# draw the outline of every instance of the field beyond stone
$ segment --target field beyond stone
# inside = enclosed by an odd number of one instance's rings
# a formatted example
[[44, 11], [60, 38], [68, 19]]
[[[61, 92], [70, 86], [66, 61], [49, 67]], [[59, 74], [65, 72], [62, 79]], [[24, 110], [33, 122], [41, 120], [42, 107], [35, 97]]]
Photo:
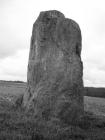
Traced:
[[0, 140], [105, 140], [105, 100], [104, 98], [90, 97], [84, 96], [84, 101], [85, 115], [82, 121], [78, 124], [74, 126], [70, 126], [67, 124], [63, 125], [59, 127], [59, 123], [56, 119], [51, 122], [43, 122], [34, 117], [31, 112], [29, 113], [26, 112], [22, 109], [16, 106], [15, 101], [16, 103], [17, 98], [25, 93], [26, 83], [10, 82], [6, 82], [0, 81]]

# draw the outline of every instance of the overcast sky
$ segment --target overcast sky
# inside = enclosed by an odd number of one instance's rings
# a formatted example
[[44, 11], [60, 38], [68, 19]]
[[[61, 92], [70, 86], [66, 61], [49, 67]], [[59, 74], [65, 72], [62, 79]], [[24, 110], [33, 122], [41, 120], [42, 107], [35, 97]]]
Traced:
[[30, 44], [30, 39], [32, 30], [32, 26], [41, 11], [50, 10], [58, 10], [62, 12], [68, 18], [70, 18], [76, 21], [80, 26], [82, 33], [82, 58], [84, 66], [84, 75], [83, 77], [85, 86], [104, 87], [105, 87], [105, 4], [104, 0], [49, 0], [0, 0], [0, 80], [21, 80], [26, 81], [27, 77], [27, 71], [28, 59]]

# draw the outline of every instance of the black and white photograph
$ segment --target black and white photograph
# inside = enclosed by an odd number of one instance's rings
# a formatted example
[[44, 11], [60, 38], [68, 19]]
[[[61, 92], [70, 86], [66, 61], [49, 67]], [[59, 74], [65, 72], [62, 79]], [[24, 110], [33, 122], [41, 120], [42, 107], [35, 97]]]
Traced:
[[0, 140], [105, 140], [105, 0], [54, 0], [53, 1], [47, 0], [0, 0]]

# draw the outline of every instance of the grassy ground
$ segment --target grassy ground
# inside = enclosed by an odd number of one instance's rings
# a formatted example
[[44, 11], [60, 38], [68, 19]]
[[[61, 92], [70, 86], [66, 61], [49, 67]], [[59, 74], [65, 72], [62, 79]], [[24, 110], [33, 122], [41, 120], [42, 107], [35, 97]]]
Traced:
[[105, 112], [105, 99], [92, 97], [84, 97], [85, 110], [85, 114], [83, 118], [79, 123], [74, 126], [70, 126], [66, 124], [60, 124], [58, 120], [54, 119], [52, 121], [46, 122], [35, 118], [31, 112], [29, 113], [26, 112], [21, 108], [16, 107], [14, 103], [15, 103], [16, 98], [21, 95], [25, 92], [25, 84], [23, 83], [20, 84], [16, 83], [0, 83], [0, 140], [105, 140], [105, 116], [104, 118]]
[[84, 99], [85, 106], [85, 110], [88, 111], [92, 112], [97, 115], [101, 116], [105, 116], [105, 98], [89, 97], [85, 96]]

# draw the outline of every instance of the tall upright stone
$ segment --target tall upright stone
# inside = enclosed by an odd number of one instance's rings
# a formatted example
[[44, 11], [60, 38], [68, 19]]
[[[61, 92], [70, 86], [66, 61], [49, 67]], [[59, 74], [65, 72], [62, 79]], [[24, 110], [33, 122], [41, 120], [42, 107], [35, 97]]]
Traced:
[[83, 113], [83, 78], [82, 80], [83, 72], [83, 68], [81, 58], [81, 32], [78, 24], [74, 21], [65, 17], [61, 12], [55, 10], [49, 11], [41, 12], [39, 16], [33, 26], [30, 49], [27, 78], [27, 91], [24, 96], [23, 105], [28, 109], [32, 109], [36, 115], [41, 117], [43, 119], [48, 120], [55, 117], [65, 122], [72, 122], [79, 119]]

